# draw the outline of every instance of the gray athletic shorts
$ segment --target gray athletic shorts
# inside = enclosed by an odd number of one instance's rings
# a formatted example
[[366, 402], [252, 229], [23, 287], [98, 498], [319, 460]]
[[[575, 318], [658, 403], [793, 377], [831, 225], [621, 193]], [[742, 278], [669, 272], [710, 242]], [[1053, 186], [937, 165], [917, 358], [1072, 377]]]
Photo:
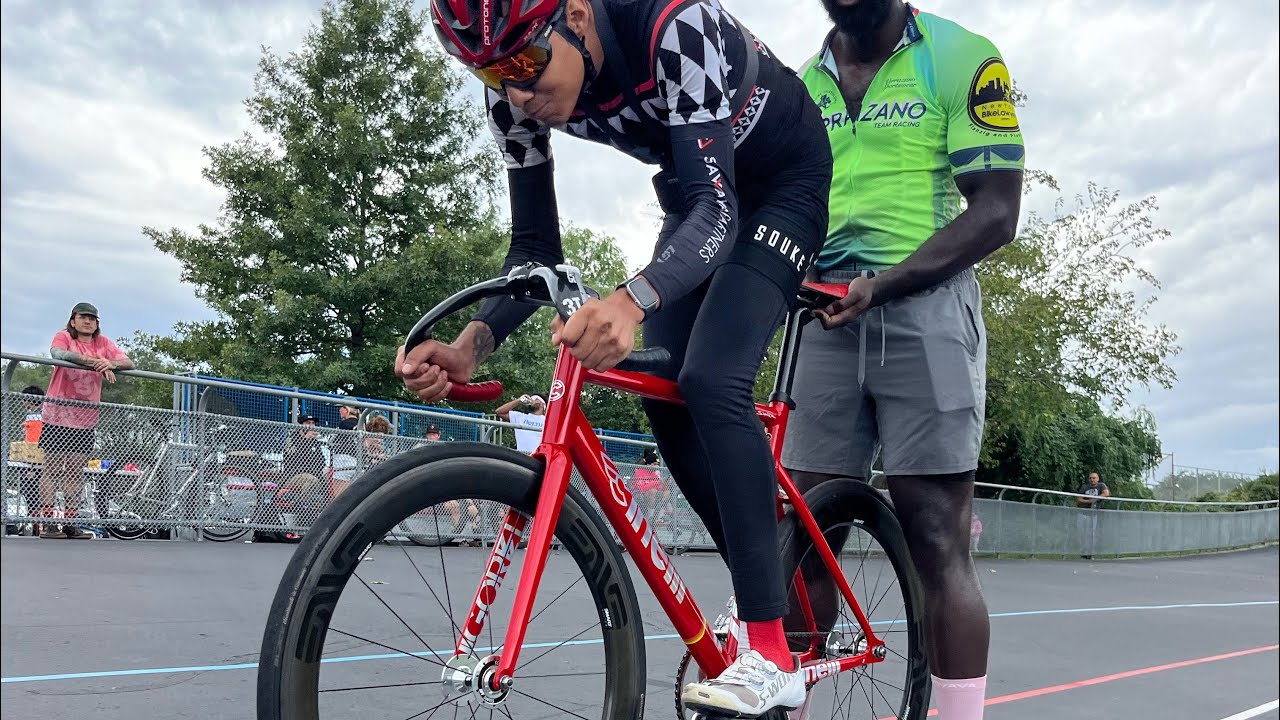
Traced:
[[[939, 475], [971, 471], [977, 468], [984, 423], [986, 370], [986, 332], [981, 313], [981, 291], [971, 268], [932, 288], [868, 311], [859, 321], [827, 332], [816, 321], [804, 327], [792, 397], [795, 401], [782, 458], [785, 468], [867, 478], [878, 443], [881, 447], [885, 475]], [[848, 282], [857, 272], [827, 272], [819, 278], [824, 282]]]

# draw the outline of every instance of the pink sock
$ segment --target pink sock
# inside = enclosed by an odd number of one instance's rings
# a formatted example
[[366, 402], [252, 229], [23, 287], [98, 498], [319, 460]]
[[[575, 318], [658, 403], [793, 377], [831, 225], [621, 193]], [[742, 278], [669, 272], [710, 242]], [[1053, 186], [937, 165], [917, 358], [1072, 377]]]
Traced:
[[748, 642], [744, 648], [740, 648], [739, 652], [745, 652], [749, 650], [756, 650], [765, 659], [774, 663], [785, 671], [794, 671], [794, 663], [785, 636], [782, 618], [769, 621], [745, 623]]
[[969, 679], [944, 679], [932, 676], [934, 703], [938, 711], [938, 720], [982, 720], [983, 716], [986, 684], [986, 676]]

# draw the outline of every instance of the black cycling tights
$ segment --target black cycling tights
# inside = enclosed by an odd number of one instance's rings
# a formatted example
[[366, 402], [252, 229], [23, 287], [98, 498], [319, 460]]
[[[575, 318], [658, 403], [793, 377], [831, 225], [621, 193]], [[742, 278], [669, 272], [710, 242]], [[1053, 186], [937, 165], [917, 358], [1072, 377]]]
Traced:
[[[730, 569], [740, 618], [745, 621], [773, 620], [785, 614], [786, 600], [777, 547], [774, 462], [761, 425], [754, 414], [753, 387], [768, 344], [784, 318], [788, 300], [776, 283], [754, 268], [730, 258], [700, 289], [662, 309], [645, 323], [645, 346], [663, 346], [671, 352], [687, 407], [652, 400], [644, 402], [659, 449], [689, 504], [703, 521]], [[789, 289], [793, 299], [798, 277]]]

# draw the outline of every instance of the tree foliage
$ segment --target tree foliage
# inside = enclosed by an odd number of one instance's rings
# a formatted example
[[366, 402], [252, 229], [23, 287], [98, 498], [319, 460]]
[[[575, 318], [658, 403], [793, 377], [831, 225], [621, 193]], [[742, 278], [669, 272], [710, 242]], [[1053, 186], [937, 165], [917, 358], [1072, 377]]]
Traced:
[[180, 260], [183, 277], [218, 315], [216, 321], [179, 324], [176, 338], [159, 339], [157, 349], [182, 362], [206, 367], [217, 374], [367, 395], [392, 395], [397, 384], [387, 371], [398, 343], [425, 304], [488, 273], [496, 235], [486, 207], [497, 171], [492, 153], [473, 143], [484, 113], [457, 98], [461, 82], [444, 57], [421, 47], [426, 14], [414, 11], [410, 0], [346, 0], [326, 5], [298, 51], [284, 58], [265, 49], [246, 109], [259, 132], [207, 150], [206, 179], [227, 192], [219, 219], [195, 231], [145, 229], [158, 248]]
[[[1143, 495], [1142, 474], [1158, 462], [1161, 454], [1153, 416], [1141, 409], [1128, 420], [1121, 415], [1128, 390], [1137, 385], [1172, 387], [1176, 377], [1168, 361], [1178, 350], [1173, 332], [1148, 318], [1160, 282], [1135, 261], [1136, 250], [1166, 238], [1169, 232], [1154, 225], [1155, 197], [1123, 205], [1117, 193], [1091, 184], [1070, 206], [1059, 198], [1050, 218], [1030, 214], [1014, 242], [998, 251], [977, 267], [984, 296], [984, 317], [989, 334], [986, 428], [979, 479], [1055, 489], [1074, 489], [1091, 468], [1102, 471], [1116, 494]], [[1028, 186], [1058, 186], [1050, 175], [1030, 174]]]

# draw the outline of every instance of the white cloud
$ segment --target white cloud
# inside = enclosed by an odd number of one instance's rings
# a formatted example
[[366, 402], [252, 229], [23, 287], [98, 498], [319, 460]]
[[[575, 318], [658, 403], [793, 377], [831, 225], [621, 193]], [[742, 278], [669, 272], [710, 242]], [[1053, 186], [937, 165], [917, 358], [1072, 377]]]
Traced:
[[[1185, 351], [1173, 361], [1181, 380], [1172, 391], [1135, 390], [1133, 398], [1156, 411], [1165, 448], [1185, 464], [1245, 471], [1280, 464], [1280, 391], [1276, 364], [1280, 346], [1280, 245], [1277, 208], [1280, 113], [1276, 103], [1280, 49], [1276, 4], [1255, 0], [1225, 7], [1188, 1], [1005, 3], [938, 0], [924, 8], [991, 37], [1031, 101], [1021, 114], [1030, 165], [1053, 172], [1070, 195], [1092, 180], [1120, 191], [1123, 202], [1158, 195], [1157, 222], [1174, 233], [1138, 257], [1165, 282], [1152, 316], [1177, 331]], [[286, 53], [296, 48], [320, 3], [312, 0], [164, 3], [5, 2], [0, 10], [0, 93], [3, 159], [0, 327], [5, 350], [41, 351], [73, 302], [88, 298], [103, 306], [105, 327], [114, 334], [166, 331], [176, 321], [208, 317], [208, 311], [178, 279], [178, 264], [155, 251], [139, 230], [143, 225], [189, 227], [215, 219], [222, 194], [203, 180], [201, 147], [229, 141], [250, 127], [241, 103], [250, 92], [261, 44]], [[558, 192], [564, 218], [617, 236], [633, 266], [648, 259], [658, 224], [647, 168], [604, 147], [557, 136]], [[796, 68], [816, 51], [829, 25], [817, 0], [780, 5], [772, 0], [723, 0], [782, 58]], [[1026, 207], [1046, 208], [1051, 198], [1038, 192]]]

